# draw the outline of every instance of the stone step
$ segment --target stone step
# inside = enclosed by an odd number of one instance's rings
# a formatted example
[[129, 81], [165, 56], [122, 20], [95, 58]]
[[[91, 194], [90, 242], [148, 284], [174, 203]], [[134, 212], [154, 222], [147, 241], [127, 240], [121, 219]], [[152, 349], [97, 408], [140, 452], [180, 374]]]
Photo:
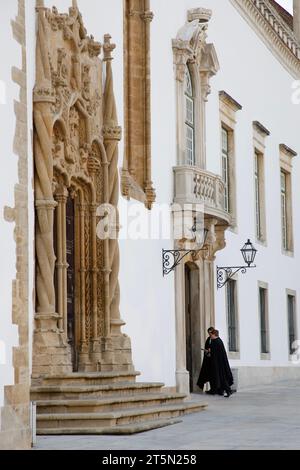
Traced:
[[140, 372], [79, 372], [67, 374], [54, 376], [46, 376], [44, 377], [41, 385], [92, 385], [109, 384], [123, 382], [135, 382], [136, 377], [140, 375]]
[[109, 427], [89, 428], [78, 427], [68, 428], [46, 428], [38, 429], [37, 432], [38, 435], [129, 435], [144, 432], [151, 430], [165, 427], [171, 425], [177, 424], [183, 421], [179, 419], [161, 419], [152, 421], [138, 423], [130, 425], [115, 426], [108, 428]]
[[37, 414], [44, 414], [69, 413], [91, 413], [108, 412], [118, 410], [125, 410], [131, 407], [139, 408], [167, 404], [174, 404], [181, 403], [186, 396], [187, 395], [177, 393], [169, 394], [161, 392], [157, 394], [151, 394], [128, 396], [120, 396], [112, 398], [93, 399], [61, 400], [45, 400], [37, 401]]
[[60, 429], [78, 429], [82, 428], [91, 430], [106, 427], [111, 428], [117, 426], [139, 424], [149, 421], [155, 421], [163, 419], [173, 419], [185, 414], [201, 411], [205, 409], [207, 405], [199, 402], [186, 402], [176, 404], [155, 406], [144, 408], [134, 408], [121, 411], [97, 413], [69, 413], [37, 414], [37, 432], [43, 429], [57, 429], [59, 435]]
[[44, 385], [31, 387], [31, 400], [35, 401], [44, 400], [73, 399], [77, 399], [104, 398], [116, 396], [131, 396], [139, 394], [155, 393], [159, 393], [164, 385], [163, 383], [124, 382], [110, 384], [96, 385]]

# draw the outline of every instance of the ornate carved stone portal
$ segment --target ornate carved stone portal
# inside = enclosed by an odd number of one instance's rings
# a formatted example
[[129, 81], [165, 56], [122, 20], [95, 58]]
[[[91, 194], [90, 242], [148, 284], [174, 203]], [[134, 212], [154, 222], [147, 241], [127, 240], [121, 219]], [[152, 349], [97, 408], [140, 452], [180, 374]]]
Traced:
[[[79, 370], [83, 371], [112, 370], [132, 370], [131, 347], [129, 338], [121, 332], [122, 321], [119, 313], [119, 286], [118, 282], [119, 260], [118, 240], [100, 240], [95, 233], [99, 219], [97, 209], [101, 204], [110, 204], [117, 209], [119, 187], [118, 174], [118, 142], [121, 138], [121, 129], [118, 125], [114, 98], [111, 53], [116, 46], [110, 42], [110, 36], [105, 34], [103, 46], [87, 33], [75, 0], [68, 14], [60, 14], [55, 7], [47, 9], [40, 0], [37, 7], [38, 23], [36, 63], [36, 83], [34, 91], [34, 144], [35, 166], [36, 246], [36, 307], [33, 364], [33, 377], [58, 374]], [[102, 87], [104, 66], [106, 70], [104, 91]]]

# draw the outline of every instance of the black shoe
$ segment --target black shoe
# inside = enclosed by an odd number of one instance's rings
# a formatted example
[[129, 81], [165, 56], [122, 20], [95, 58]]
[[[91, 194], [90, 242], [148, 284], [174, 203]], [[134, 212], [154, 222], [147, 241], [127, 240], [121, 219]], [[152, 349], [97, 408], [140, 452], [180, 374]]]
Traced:
[[204, 393], [211, 395], [215, 395], [215, 392], [211, 390], [207, 391]]
[[224, 397], [229, 398], [232, 394], [232, 392], [231, 391], [227, 391], [224, 393]]

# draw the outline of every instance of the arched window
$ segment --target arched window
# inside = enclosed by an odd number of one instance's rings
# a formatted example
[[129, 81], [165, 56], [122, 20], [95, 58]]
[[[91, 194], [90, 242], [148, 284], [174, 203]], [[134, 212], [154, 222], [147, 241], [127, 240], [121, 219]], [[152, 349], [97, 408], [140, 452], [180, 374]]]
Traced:
[[195, 165], [195, 140], [194, 133], [195, 135], [194, 128], [194, 105], [193, 88], [191, 76], [188, 67], [186, 67], [185, 82], [185, 120], [186, 142], [186, 164], [191, 165]]

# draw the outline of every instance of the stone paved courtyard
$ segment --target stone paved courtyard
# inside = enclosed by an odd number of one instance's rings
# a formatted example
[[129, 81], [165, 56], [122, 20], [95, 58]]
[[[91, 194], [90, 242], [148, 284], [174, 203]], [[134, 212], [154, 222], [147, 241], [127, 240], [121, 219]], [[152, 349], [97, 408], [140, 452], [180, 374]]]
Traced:
[[300, 449], [300, 380], [291, 382], [284, 382], [241, 391], [229, 398], [215, 397], [195, 395], [195, 399], [205, 400], [209, 405], [206, 411], [184, 417], [182, 423], [132, 436], [49, 436], [38, 437], [36, 449], [51, 450], [167, 450], [175, 449], [186, 450], [199, 450], [278, 449]]

